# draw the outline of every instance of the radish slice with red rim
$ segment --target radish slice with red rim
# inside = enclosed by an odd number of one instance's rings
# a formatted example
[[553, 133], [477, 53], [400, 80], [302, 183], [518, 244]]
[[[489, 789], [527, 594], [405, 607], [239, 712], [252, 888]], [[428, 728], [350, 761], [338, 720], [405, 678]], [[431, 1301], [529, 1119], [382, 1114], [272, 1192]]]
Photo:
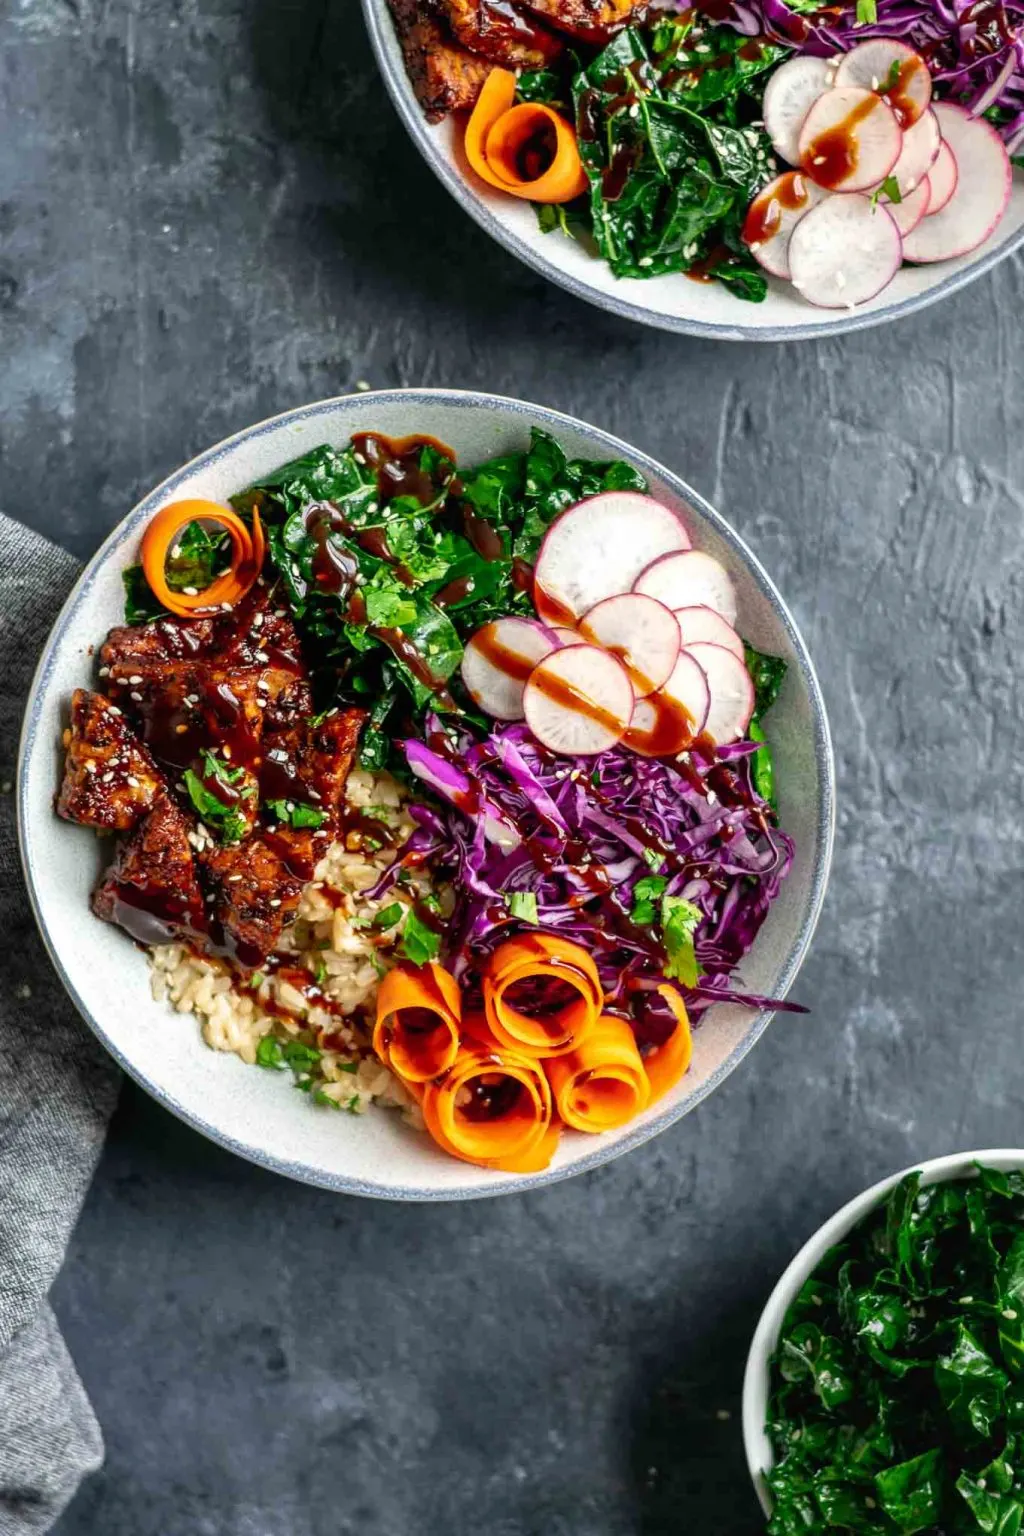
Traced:
[[[942, 139], [937, 118], [933, 110], [928, 109], [915, 124], [903, 133], [903, 149], [887, 180], [895, 180], [904, 199], [916, 188], [935, 162], [941, 147]], [[888, 204], [890, 200], [883, 189], [881, 200]]]
[[526, 682], [538, 662], [558, 647], [558, 642], [552, 631], [538, 622], [514, 617], [506, 617], [483, 626], [471, 637], [464, 650], [461, 666], [462, 681], [471, 697], [486, 713], [499, 720], [523, 719], [523, 694]]
[[886, 203], [886, 210], [892, 218], [902, 236], [906, 236], [916, 227], [929, 211], [930, 194], [930, 180], [926, 174], [914, 189], [902, 198], [899, 203]]
[[744, 660], [745, 654], [743, 641], [734, 628], [717, 612], [707, 606], [694, 606], [675, 610], [675, 616], [679, 625], [682, 643], [684, 649], [695, 643], [706, 642], [721, 645], [735, 654], [740, 660]]
[[835, 87], [856, 86], [876, 92], [889, 103], [902, 127], [908, 128], [917, 122], [930, 105], [932, 97], [932, 78], [925, 60], [910, 46], [894, 38], [876, 38], [857, 45], [840, 59], [835, 76]]
[[799, 163], [798, 143], [800, 130], [811, 106], [828, 89], [831, 78], [831, 66], [828, 60], [804, 56], [789, 59], [771, 74], [763, 96], [763, 117], [766, 130], [778, 155], [792, 166]]
[[936, 161], [929, 171], [928, 175], [931, 191], [928, 213], [932, 215], [942, 210], [950, 200], [956, 188], [958, 179], [958, 171], [956, 159], [947, 142], [942, 139]]
[[661, 554], [690, 549], [690, 538], [678, 515], [651, 497], [631, 492], [607, 492], [578, 503], [561, 514], [544, 535], [534, 574], [534, 603], [540, 617], [552, 624], [569, 625], [605, 598], [627, 592], [640, 572]]
[[556, 639], [559, 646], [574, 645], [587, 643], [577, 629], [566, 626], [555, 625], [549, 627], [550, 632]]
[[694, 645], [685, 653], [698, 663], [706, 677], [710, 694], [710, 705], [703, 729], [717, 745], [724, 745], [743, 738], [752, 717], [755, 703], [754, 686], [744, 663], [731, 652], [716, 644], [700, 643]]
[[671, 610], [653, 598], [633, 593], [605, 599], [580, 620], [579, 631], [585, 640], [602, 647], [623, 662], [637, 698], [644, 697], [656, 691], [667, 681], [678, 657], [681, 643], [678, 624]]
[[800, 132], [799, 143], [800, 166], [808, 176], [830, 191], [853, 192], [872, 188], [890, 174], [901, 153], [903, 135], [893, 112], [882, 98], [871, 91], [853, 85], [829, 90], [815, 102], [808, 113]]
[[565, 647], [550, 654], [534, 668], [524, 690], [523, 703], [526, 721], [537, 740], [552, 751], [568, 755], [595, 755], [619, 743], [626, 731], [634, 709], [634, 693], [625, 669], [617, 659], [598, 647], [584, 644]]
[[820, 307], [840, 308], [866, 302], [884, 289], [900, 267], [903, 251], [900, 233], [887, 208], [860, 194], [833, 196], [809, 212], [794, 231], [789, 248], [793, 284], [808, 301]]
[[689, 653], [681, 652], [670, 678], [658, 693], [637, 701], [624, 744], [640, 755], [648, 757], [673, 757], [688, 747], [704, 728], [711, 702], [708, 681], [699, 663]]
[[737, 603], [732, 581], [719, 562], [702, 551], [691, 551], [665, 556], [648, 567], [635, 582], [634, 591], [653, 597], [674, 611], [684, 607], [707, 606], [720, 614], [730, 625], [734, 623], [737, 613]]
[[903, 250], [908, 262], [927, 263], [951, 259], [976, 249], [995, 230], [1005, 211], [1012, 187], [1012, 166], [1003, 142], [996, 131], [982, 118], [972, 118], [964, 108], [948, 103], [936, 103], [935, 108], [942, 134], [957, 161], [958, 179], [952, 196], [938, 212], [925, 217], [908, 236]]
[[742, 238], [760, 265], [773, 275], [786, 279], [790, 277], [788, 253], [792, 231], [805, 213], [830, 194], [801, 172], [790, 171], [774, 179], [755, 197], [748, 210], [742, 232]]

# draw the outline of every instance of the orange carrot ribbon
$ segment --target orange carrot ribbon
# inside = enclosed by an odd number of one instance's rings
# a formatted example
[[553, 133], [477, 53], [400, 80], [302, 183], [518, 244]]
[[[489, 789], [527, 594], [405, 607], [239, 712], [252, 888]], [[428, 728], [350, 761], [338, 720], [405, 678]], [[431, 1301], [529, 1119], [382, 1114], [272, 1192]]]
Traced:
[[650, 1086], [650, 1103], [652, 1104], [667, 1094], [684, 1075], [688, 1068], [692, 1057], [692, 1037], [687, 1012], [681, 996], [674, 986], [662, 984], [655, 990], [664, 998], [676, 1019], [676, 1026], [666, 1041], [643, 1056], [643, 1064]]
[[518, 80], [513, 72], [496, 67], [489, 73], [467, 124], [464, 142], [466, 156], [473, 170], [487, 183], [511, 195], [541, 203], [564, 203], [582, 195], [588, 185], [573, 127], [550, 107], [539, 103], [513, 104]]
[[[188, 617], [235, 604], [253, 586], [262, 568], [266, 546], [258, 511], [254, 507], [251, 532], [235, 512], [216, 503], [204, 500], [186, 500], [169, 504], [160, 510], [148, 524], [141, 541], [141, 559], [147, 582], [161, 605], [178, 616]], [[179, 536], [188, 525], [197, 521], [215, 524], [227, 532], [231, 543], [231, 566], [201, 592], [174, 591], [167, 582], [166, 564]]]
[[557, 1146], [560, 1129], [554, 1117], [550, 1085], [536, 1062], [510, 1051], [494, 1052], [470, 1042], [460, 1048], [455, 1062], [447, 1074], [423, 1086], [421, 1105], [427, 1130], [442, 1149], [460, 1160], [497, 1169], [525, 1172], [538, 1171], [548, 1165]]
[[651, 1088], [632, 1030], [626, 1021], [604, 1014], [589, 1033], [580, 1048], [545, 1062], [545, 1070], [553, 1092], [559, 1116], [571, 1128], [590, 1133], [598, 1133], [619, 1127], [643, 1112], [649, 1101]]
[[410, 1084], [424, 1083], [448, 1071], [454, 1064], [459, 1051], [461, 999], [458, 983], [442, 966], [430, 963], [422, 967], [398, 965], [384, 976], [378, 989], [376, 1022], [372, 1042], [374, 1051], [397, 1075]]
[[483, 997], [486, 1023], [498, 1045], [532, 1057], [551, 1057], [579, 1047], [600, 1016], [604, 998], [597, 970], [592, 957], [580, 946], [547, 933], [531, 932], [507, 941], [495, 950], [483, 979]]

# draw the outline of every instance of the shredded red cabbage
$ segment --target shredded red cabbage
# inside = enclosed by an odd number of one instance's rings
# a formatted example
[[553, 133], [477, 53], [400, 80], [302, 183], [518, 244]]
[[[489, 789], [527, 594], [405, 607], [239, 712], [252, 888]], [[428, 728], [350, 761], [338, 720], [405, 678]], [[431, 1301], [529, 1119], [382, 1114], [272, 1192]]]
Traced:
[[814, 13], [793, 11], [783, 0], [733, 0], [730, 24], [746, 35], [761, 33], [810, 55], [827, 56], [874, 37], [897, 37], [916, 49], [927, 61], [940, 98], [961, 103], [977, 116], [997, 106], [1005, 118], [996, 125], [1011, 156], [1024, 147], [1024, 0], [876, 0], [876, 21], [858, 25], [854, 5], [826, 5]]
[[730, 988], [730, 978], [749, 949], [792, 863], [793, 841], [775, 826], [773, 813], [752, 785], [749, 741], [722, 748], [712, 757], [695, 750], [680, 764], [644, 759], [621, 747], [587, 760], [557, 756], [539, 745], [524, 724], [498, 725], [483, 741], [468, 733], [449, 735], [437, 717], [427, 721], [428, 740], [402, 743], [410, 768], [446, 804], [412, 806], [417, 828], [375, 890], [378, 897], [393, 884], [403, 866], [428, 863], [452, 877], [458, 904], [444, 940], [444, 958], [459, 980], [472, 986], [479, 965], [495, 945], [524, 924], [508, 910], [515, 893], [537, 898], [537, 925], [584, 945], [594, 955], [610, 1007], [635, 1012], [635, 994], [651, 993], [664, 979], [666, 959], [657, 924], [641, 926], [631, 920], [637, 882], [656, 870], [668, 880], [662, 895], [684, 897], [703, 914], [693, 939], [700, 973], [696, 987], [682, 989], [692, 1017], [719, 1000], [801, 1009]]

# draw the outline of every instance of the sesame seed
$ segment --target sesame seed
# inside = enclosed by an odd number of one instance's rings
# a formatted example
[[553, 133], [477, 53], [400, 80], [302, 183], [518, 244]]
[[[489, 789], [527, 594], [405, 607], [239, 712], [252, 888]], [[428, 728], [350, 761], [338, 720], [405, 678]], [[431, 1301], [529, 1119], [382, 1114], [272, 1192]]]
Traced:
[[127, 775], [127, 783], [132, 787], [137, 787], [139, 782], [138, 778], [133, 775]]
[[274, 898], [270, 900], [269, 905], [274, 908], [280, 907], [282, 901], [278, 898]]
[[171, 550], [171, 558], [176, 559], [180, 557], [181, 553], [181, 547], [180, 543], [176, 543]]
[[260, 628], [264, 622], [264, 615], [261, 613], [257, 613], [253, 618], [252, 623], [254, 628]]
[[122, 715], [120, 709], [113, 705], [109, 705], [109, 713], [116, 716]]
[[130, 676], [128, 680], [131, 685], [138, 685], [143, 682], [143, 678], [141, 674], [135, 674]]
[[101, 777], [101, 782], [107, 783], [112, 782], [115, 776], [113, 771], [106, 771]]
[[826, 163], [826, 156], [818, 156], [813, 159], [813, 164], [817, 165], [821, 165]]
[[109, 666], [101, 666], [99, 669], [99, 676], [104, 677], [108, 677], [110, 674], [110, 670]]
[[198, 596], [198, 589], [190, 586], [182, 589], [183, 594], [194, 597], [194, 596]]
[[91, 774], [95, 774], [97, 770], [97, 766], [95, 761], [91, 759], [86, 759], [84, 763], [85, 771]]
[[129, 694], [131, 699], [136, 702], [142, 702], [142, 694], [137, 691], [133, 691]]

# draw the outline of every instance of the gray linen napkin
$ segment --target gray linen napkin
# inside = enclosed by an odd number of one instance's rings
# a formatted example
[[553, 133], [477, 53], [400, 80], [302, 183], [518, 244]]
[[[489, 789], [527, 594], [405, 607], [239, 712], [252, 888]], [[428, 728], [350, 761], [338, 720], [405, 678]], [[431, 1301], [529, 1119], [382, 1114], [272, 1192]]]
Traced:
[[102, 1436], [46, 1298], [57, 1273], [99, 1155], [118, 1088], [118, 1072], [80, 1020], [50, 965], [31, 917], [17, 853], [13, 786], [18, 738], [27, 691], [42, 643], [78, 571], [72, 557], [0, 514], [0, 855], [0, 1203], [0, 1536], [22, 1536], [47, 1530], [73, 1496], [82, 1478], [102, 1463]]

